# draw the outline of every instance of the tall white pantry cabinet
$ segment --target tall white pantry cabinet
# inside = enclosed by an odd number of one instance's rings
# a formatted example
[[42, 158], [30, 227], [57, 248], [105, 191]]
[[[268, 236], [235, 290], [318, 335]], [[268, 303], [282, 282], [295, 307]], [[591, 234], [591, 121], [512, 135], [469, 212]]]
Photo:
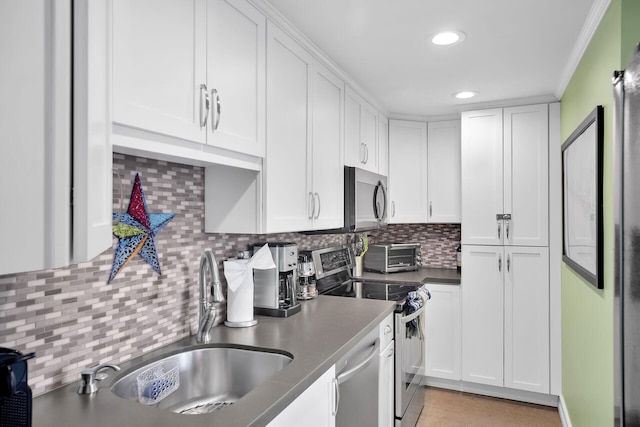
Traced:
[[462, 381], [545, 394], [550, 394], [549, 234], [549, 106], [544, 104], [466, 112], [462, 113], [462, 305]]

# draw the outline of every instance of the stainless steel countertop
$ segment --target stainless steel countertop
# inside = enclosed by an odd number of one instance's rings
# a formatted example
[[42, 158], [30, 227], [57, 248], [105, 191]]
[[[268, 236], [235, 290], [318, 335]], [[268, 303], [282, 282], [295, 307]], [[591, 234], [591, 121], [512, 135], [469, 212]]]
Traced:
[[92, 426], [185, 427], [209, 425], [232, 427], [262, 426], [268, 423], [328, 369], [354, 345], [381, 322], [392, 311], [396, 303], [387, 301], [326, 296], [320, 296], [314, 300], [302, 301], [302, 311], [288, 318], [257, 316], [258, 325], [247, 328], [231, 328], [220, 326], [213, 328], [213, 344], [231, 344], [283, 350], [292, 354], [294, 358], [290, 364], [232, 405], [206, 415], [182, 415], [119, 398], [110, 392], [111, 384], [119, 377], [140, 363], [153, 360], [165, 353], [196, 345], [195, 336], [185, 339], [122, 364], [122, 371], [117, 373], [109, 372], [109, 378], [99, 383], [100, 389], [93, 395], [77, 395], [78, 382], [35, 398], [33, 402], [33, 427], [63, 426], [68, 427]]
[[461, 275], [454, 269], [428, 268], [419, 268], [418, 270], [409, 272], [377, 273], [364, 271], [362, 276], [354, 279], [360, 279], [365, 280], [392, 283], [427, 283], [450, 284], [459, 285], [461, 281]]

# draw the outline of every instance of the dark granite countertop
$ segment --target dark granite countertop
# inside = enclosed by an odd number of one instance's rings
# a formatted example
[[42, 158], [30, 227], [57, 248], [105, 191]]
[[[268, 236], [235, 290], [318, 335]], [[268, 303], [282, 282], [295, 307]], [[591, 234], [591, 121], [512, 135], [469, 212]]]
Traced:
[[415, 283], [426, 284], [430, 283], [459, 285], [461, 281], [461, 274], [454, 269], [428, 268], [420, 268], [416, 271], [387, 273], [377, 273], [364, 271], [362, 276], [355, 279], [392, 283]]
[[153, 427], [174, 426], [186, 427], [208, 425], [232, 427], [262, 426], [268, 423], [362, 338], [393, 312], [394, 302], [326, 296], [321, 296], [313, 300], [303, 301], [301, 312], [288, 318], [257, 316], [259, 323], [255, 326], [247, 328], [231, 328], [220, 326], [213, 328], [213, 344], [233, 344], [282, 350], [294, 355], [293, 361], [283, 369], [232, 405], [206, 415], [182, 415], [117, 397], [109, 390], [114, 380], [142, 362], [154, 360], [163, 354], [197, 345], [194, 337], [187, 338], [120, 365], [123, 370], [117, 374], [109, 372], [109, 378], [99, 383], [100, 389], [93, 395], [77, 395], [78, 382], [35, 398], [33, 402], [33, 427], [63, 426], [68, 427], [90, 426], [94, 427], [119, 426]]

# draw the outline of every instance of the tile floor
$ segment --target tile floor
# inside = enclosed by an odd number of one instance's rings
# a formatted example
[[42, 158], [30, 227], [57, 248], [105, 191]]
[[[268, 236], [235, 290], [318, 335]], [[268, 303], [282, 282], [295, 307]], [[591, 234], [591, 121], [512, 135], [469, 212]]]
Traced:
[[416, 427], [528, 427], [532, 426], [539, 427], [558, 427], [562, 426], [557, 408], [537, 405], [489, 397], [434, 388], [427, 388], [425, 396], [425, 406]]

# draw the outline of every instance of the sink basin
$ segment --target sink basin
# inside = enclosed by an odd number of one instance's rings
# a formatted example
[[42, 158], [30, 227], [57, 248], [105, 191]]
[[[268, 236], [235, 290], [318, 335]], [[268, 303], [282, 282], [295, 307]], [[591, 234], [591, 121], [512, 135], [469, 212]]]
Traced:
[[149, 402], [139, 401], [137, 379], [139, 374], [162, 363], [168, 366], [177, 366], [179, 373], [179, 387], [153, 405], [157, 407], [167, 409], [177, 413], [190, 414], [205, 414], [233, 403], [279, 371], [292, 361], [292, 356], [282, 352], [259, 348], [218, 346], [192, 348], [137, 366], [116, 380], [110, 389], [116, 396], [146, 404]]

